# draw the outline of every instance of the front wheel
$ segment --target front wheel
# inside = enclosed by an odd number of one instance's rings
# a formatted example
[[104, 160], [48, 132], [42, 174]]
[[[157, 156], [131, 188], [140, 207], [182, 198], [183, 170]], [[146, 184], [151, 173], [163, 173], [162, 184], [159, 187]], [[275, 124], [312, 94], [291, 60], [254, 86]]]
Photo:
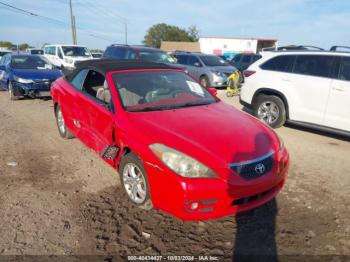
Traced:
[[273, 95], [259, 95], [254, 104], [254, 115], [259, 119], [264, 122], [268, 125], [273, 128], [278, 128], [285, 124], [286, 118], [286, 111], [284, 103], [281, 98], [278, 97]]
[[152, 208], [152, 203], [150, 199], [150, 191], [147, 176], [142, 163], [138, 157], [133, 153], [129, 153], [123, 157], [120, 163], [119, 170], [122, 185], [127, 195], [131, 202], [144, 209], [148, 210]]
[[17, 96], [14, 94], [12, 82], [9, 82], [8, 85], [8, 89], [10, 100], [14, 101], [19, 99], [19, 96]]
[[57, 104], [57, 106], [55, 111], [56, 121], [57, 125], [60, 136], [65, 139], [69, 139], [74, 138], [74, 137], [68, 129], [65, 123], [61, 109]]

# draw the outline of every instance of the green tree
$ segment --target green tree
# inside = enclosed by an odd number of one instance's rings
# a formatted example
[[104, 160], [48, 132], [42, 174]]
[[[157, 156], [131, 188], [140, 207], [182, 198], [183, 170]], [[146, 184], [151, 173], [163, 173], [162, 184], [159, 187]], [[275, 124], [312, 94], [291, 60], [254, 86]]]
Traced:
[[11, 48], [13, 44], [11, 42], [7, 41], [0, 41], [0, 47], [2, 47], [10, 49]]
[[197, 26], [190, 26], [187, 31], [190, 37], [193, 42], [197, 42], [199, 39], [199, 32], [197, 28], [195, 27]]
[[197, 29], [195, 26], [191, 26], [188, 30], [179, 28], [179, 27], [162, 23], [151, 26], [153, 27], [149, 28], [144, 38], [143, 43], [150, 46], [154, 47], [159, 48], [161, 44], [161, 41], [184, 41], [193, 42], [198, 41], [198, 36], [199, 34]]
[[19, 44], [18, 47], [19, 50], [23, 51], [31, 47], [30, 45], [26, 43], [21, 43], [23, 44]]

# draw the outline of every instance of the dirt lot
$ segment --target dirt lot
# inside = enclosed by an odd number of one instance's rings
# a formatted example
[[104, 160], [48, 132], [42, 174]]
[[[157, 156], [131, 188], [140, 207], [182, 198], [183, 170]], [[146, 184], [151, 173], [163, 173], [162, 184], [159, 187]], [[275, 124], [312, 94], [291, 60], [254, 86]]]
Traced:
[[[292, 161], [289, 179], [286, 186], [277, 199], [258, 209], [235, 217], [231, 216], [215, 221], [185, 223], [158, 211], [143, 211], [129, 204], [121, 189], [116, 173], [76, 139], [65, 141], [60, 138], [56, 129], [51, 101], [33, 100], [9, 101], [6, 91], [0, 94], [0, 255], [79, 255], [107, 255], [111, 254], [126, 255], [156, 255], [160, 254], [193, 255], [215, 255], [221, 260], [231, 260], [234, 256], [248, 254], [279, 255], [281, 260], [285, 255], [350, 255], [350, 142], [344, 138], [288, 127], [280, 128], [278, 132], [283, 138], [290, 153]], [[223, 99], [240, 108], [236, 98]], [[312, 258], [304, 256], [297, 259], [304, 260]]]

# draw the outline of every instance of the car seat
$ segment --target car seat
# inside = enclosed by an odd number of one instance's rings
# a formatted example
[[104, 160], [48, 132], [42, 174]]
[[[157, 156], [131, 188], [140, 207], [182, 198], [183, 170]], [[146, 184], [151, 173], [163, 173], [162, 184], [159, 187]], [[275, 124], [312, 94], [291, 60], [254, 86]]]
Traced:
[[103, 86], [98, 88], [96, 94], [96, 98], [106, 103], [106, 104], [110, 104], [111, 100], [111, 96], [109, 87], [108, 86], [107, 82], [105, 79]]

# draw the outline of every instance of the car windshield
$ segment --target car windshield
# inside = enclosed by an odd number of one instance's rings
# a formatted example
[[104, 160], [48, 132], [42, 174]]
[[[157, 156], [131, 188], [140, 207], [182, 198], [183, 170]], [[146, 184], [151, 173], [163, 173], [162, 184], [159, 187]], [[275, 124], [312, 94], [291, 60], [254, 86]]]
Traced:
[[89, 51], [86, 47], [70, 46], [62, 46], [62, 49], [65, 56], [72, 56], [70, 57], [80, 56], [87, 57], [91, 56], [90, 52]]
[[182, 72], [166, 71], [149, 71], [145, 72], [132, 72], [128, 73], [114, 74], [113, 78], [125, 110], [133, 112], [168, 110], [179, 108], [206, 105], [217, 102], [217, 99], [213, 97], [210, 93], [186, 74]]
[[102, 53], [92, 53], [92, 56], [95, 58], [101, 58], [102, 57]]
[[151, 61], [149, 62], [167, 63], [175, 63], [175, 58], [174, 60], [171, 56], [164, 52], [158, 51], [149, 51], [143, 50], [139, 52], [139, 55], [142, 60]]
[[45, 58], [38, 56], [33, 56], [24, 56], [12, 57], [11, 62], [11, 64], [12, 68], [17, 69], [52, 69], [53, 67]]
[[31, 55], [32, 54], [39, 55], [43, 55], [44, 54], [43, 50], [39, 49], [34, 49], [36, 50], [30, 50]]
[[207, 55], [209, 56], [200, 56], [201, 59], [206, 66], [229, 66], [229, 65], [226, 61], [221, 58], [217, 56], [211, 56]]
[[12, 53], [9, 51], [0, 51], [0, 56], [3, 56], [9, 53]]

